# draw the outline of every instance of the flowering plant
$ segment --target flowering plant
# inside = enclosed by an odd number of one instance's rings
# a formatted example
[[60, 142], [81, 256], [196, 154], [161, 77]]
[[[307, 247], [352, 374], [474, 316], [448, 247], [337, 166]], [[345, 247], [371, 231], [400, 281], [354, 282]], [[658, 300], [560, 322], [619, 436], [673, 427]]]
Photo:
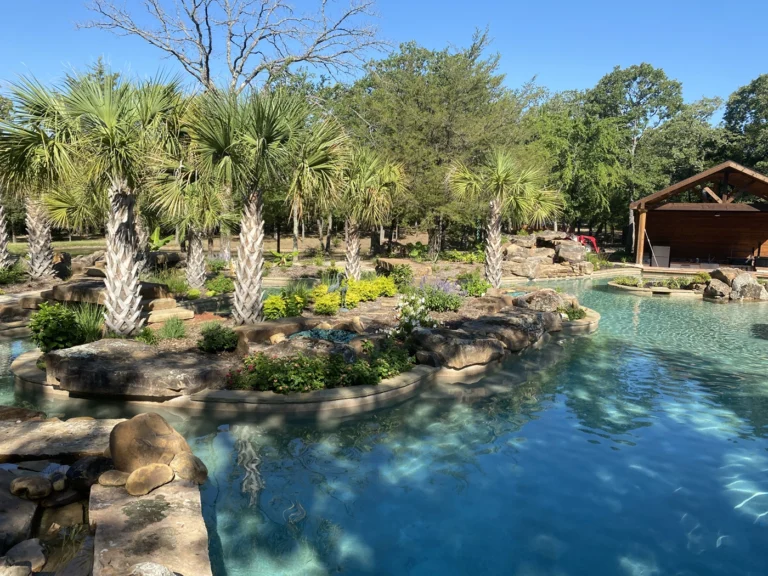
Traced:
[[419, 292], [412, 292], [401, 297], [396, 307], [396, 318], [398, 321], [398, 327], [397, 331], [400, 336], [408, 336], [415, 329], [421, 327], [435, 327], [437, 322], [430, 316], [425, 297]]

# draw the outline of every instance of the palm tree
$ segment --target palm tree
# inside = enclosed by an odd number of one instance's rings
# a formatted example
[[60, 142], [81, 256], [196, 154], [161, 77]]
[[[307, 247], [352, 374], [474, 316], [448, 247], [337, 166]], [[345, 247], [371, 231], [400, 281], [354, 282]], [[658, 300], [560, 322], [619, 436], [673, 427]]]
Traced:
[[345, 225], [346, 255], [345, 272], [348, 278], [359, 280], [361, 275], [360, 264], [360, 227], [381, 226], [389, 215], [395, 196], [401, 192], [405, 185], [405, 177], [401, 165], [384, 162], [376, 153], [366, 149], [361, 148], [354, 151], [344, 171], [345, 186], [339, 203], [346, 216]]
[[325, 215], [338, 200], [341, 183], [342, 171], [347, 159], [347, 139], [340, 125], [329, 117], [311, 124], [295, 138], [291, 156], [293, 164], [286, 198], [293, 220], [293, 251], [298, 252], [299, 221], [303, 219], [307, 209], [318, 215]]
[[68, 80], [68, 90], [64, 98], [67, 113], [78, 129], [77, 144], [85, 175], [99, 189], [106, 190], [107, 204], [107, 235], [105, 279], [106, 293], [105, 324], [108, 330], [119, 335], [132, 335], [141, 328], [140, 263], [135, 208], [136, 198], [144, 186], [147, 176], [149, 151], [165, 146], [178, 102], [178, 86], [175, 81], [167, 82], [157, 79], [135, 87], [109, 75], [104, 79], [85, 77]]
[[200, 96], [196, 105], [199, 110], [189, 128], [192, 149], [204, 178], [215, 185], [231, 190], [233, 196], [242, 205], [233, 316], [238, 324], [255, 323], [261, 319], [263, 295], [262, 291], [264, 227], [264, 194], [266, 189], [277, 186], [281, 176], [280, 167], [285, 166], [291, 139], [299, 131], [304, 120], [302, 101], [281, 91], [252, 91], [244, 95], [221, 91], [211, 91]]
[[48, 213], [42, 202], [42, 196], [73, 173], [72, 148], [74, 137], [74, 131], [66, 116], [61, 96], [43, 86], [33, 79], [24, 79], [12, 87], [14, 106], [14, 115], [11, 121], [0, 121], [0, 182], [8, 191], [24, 196], [26, 208], [26, 224], [28, 233], [29, 277], [35, 281], [53, 278], [53, 252], [51, 242], [51, 224]]
[[501, 235], [502, 221], [505, 216], [516, 226], [529, 225], [540, 226], [560, 213], [562, 206], [562, 198], [559, 193], [545, 189], [543, 172], [538, 169], [520, 166], [507, 150], [493, 150], [485, 162], [473, 170], [459, 162], [454, 163], [449, 172], [448, 181], [453, 192], [462, 199], [479, 200], [488, 203], [489, 209], [485, 255], [485, 277], [494, 288], [500, 288], [502, 275], [502, 242]]

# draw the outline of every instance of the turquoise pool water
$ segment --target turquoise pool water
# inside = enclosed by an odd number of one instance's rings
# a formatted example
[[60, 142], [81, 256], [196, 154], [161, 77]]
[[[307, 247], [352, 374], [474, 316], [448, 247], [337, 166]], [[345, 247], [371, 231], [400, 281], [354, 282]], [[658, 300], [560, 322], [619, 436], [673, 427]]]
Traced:
[[216, 576], [359, 574], [369, 575], [498, 574], [525, 576], [765, 575], [768, 567], [768, 304], [714, 304], [612, 293], [602, 282], [561, 282], [560, 286], [603, 315], [599, 332], [591, 337], [560, 341], [510, 362], [503, 370], [470, 387], [444, 386], [396, 408], [348, 422], [333, 424], [272, 425], [270, 421], [251, 423], [218, 423], [196, 419], [178, 422], [212, 474], [202, 493]]

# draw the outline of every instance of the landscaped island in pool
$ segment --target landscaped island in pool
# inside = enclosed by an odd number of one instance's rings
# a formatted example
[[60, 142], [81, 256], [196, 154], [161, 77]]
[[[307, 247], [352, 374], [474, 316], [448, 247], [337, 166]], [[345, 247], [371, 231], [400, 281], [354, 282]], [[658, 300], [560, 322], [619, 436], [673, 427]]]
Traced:
[[[563, 339], [509, 361], [502, 370], [473, 384], [437, 384], [401, 406], [345, 421], [274, 426], [268, 417], [250, 422], [165, 414], [209, 468], [209, 480], [201, 489], [215, 575], [246, 576], [265, 574], [522, 574], [617, 575], [664, 574], [707, 575], [762, 574], [768, 561], [765, 539], [768, 529], [768, 390], [765, 375], [768, 334], [768, 304], [735, 302], [723, 307], [701, 300], [644, 298], [611, 290], [604, 283], [587, 281], [552, 284], [577, 295], [582, 304], [601, 313], [600, 331], [589, 338]], [[72, 405], [44, 405], [50, 415], [75, 415]], [[98, 404], [99, 416], [107, 416], [107, 403]], [[14, 397], [5, 383], [4, 402]]]

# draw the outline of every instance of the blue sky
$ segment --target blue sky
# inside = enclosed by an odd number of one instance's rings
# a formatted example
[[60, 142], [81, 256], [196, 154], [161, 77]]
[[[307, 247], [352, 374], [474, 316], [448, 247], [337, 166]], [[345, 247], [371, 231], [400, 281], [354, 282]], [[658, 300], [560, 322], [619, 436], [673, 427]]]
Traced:
[[[668, 75], [683, 82], [685, 99], [689, 101], [705, 96], [727, 96], [736, 89], [768, 70], [768, 54], [764, 43], [768, 4], [765, 0], [742, 0], [737, 3], [708, 0], [647, 0], [642, 3], [598, 0], [543, 0], [524, 2], [501, 0], [378, 0], [379, 24], [382, 36], [395, 44], [412, 39], [430, 48], [467, 45], [475, 28], [489, 26], [495, 50], [501, 54], [501, 65], [509, 86], [516, 87], [536, 75], [539, 83], [553, 90], [589, 87], [616, 65], [625, 66], [645, 61], [665, 69]], [[43, 81], [55, 81], [71, 68], [82, 68], [102, 54], [115, 70], [143, 76], [160, 70], [177, 71], [175, 64], [138, 39], [116, 37], [104, 31], [75, 29], [75, 23], [89, 17], [82, 0], [12, 0], [4, 2], [0, 22], [0, 82], [16, 79], [19, 74], [33, 74]], [[312, 0], [293, 0], [300, 6]], [[129, 4], [141, 5], [141, 0], [128, 0]]]

